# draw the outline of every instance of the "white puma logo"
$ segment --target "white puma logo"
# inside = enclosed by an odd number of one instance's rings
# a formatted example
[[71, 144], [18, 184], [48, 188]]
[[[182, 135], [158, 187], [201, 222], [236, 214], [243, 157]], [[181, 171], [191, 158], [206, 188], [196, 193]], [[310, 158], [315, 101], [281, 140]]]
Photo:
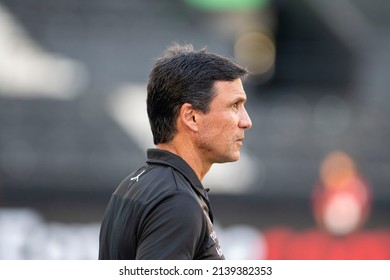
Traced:
[[136, 176], [131, 178], [130, 180], [133, 180], [138, 181], [140, 176], [146, 171], [144, 169], [141, 173]]

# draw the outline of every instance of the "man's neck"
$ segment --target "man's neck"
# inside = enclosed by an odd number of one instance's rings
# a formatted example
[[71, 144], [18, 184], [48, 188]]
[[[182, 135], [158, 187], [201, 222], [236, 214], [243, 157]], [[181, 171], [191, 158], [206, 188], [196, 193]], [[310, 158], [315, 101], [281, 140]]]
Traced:
[[168, 143], [161, 143], [156, 145], [156, 148], [166, 150], [179, 156], [193, 169], [200, 181], [202, 181], [204, 177], [207, 173], [211, 167], [211, 164], [208, 164], [202, 157], [200, 153], [197, 153], [197, 150], [193, 146], [191, 141], [181, 141], [176, 138]]

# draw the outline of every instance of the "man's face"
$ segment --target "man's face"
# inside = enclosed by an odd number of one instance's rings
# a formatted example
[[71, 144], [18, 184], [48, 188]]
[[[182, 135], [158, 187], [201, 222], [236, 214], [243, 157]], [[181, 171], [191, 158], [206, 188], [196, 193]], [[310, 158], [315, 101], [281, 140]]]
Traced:
[[211, 102], [209, 112], [201, 115], [199, 124], [198, 147], [204, 158], [211, 164], [236, 161], [240, 158], [240, 150], [243, 144], [244, 138], [244, 130], [249, 128], [253, 125], [244, 105], [247, 98], [240, 78], [233, 81], [216, 81], [214, 84], [215, 96]]

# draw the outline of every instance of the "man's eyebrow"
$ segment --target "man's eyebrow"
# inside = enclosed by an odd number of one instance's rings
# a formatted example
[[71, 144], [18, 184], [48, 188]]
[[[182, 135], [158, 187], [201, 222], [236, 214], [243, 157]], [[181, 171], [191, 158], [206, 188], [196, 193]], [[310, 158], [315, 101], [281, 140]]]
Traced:
[[241, 93], [238, 97], [237, 95], [235, 98], [234, 97], [232, 101], [235, 103], [238, 102], [246, 102], [247, 100], [247, 96], [245, 95], [241, 95]]

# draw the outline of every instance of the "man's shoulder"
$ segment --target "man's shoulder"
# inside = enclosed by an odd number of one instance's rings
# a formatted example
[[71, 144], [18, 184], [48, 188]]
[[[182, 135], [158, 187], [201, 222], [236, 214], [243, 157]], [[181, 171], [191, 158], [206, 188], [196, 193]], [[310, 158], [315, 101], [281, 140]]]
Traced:
[[153, 199], [161, 198], [164, 196], [168, 196], [174, 193], [193, 193], [190, 182], [179, 172], [170, 166], [160, 165], [148, 165], [140, 168], [128, 175], [119, 185], [115, 192], [116, 196], [117, 195], [134, 199], [136, 198]]

